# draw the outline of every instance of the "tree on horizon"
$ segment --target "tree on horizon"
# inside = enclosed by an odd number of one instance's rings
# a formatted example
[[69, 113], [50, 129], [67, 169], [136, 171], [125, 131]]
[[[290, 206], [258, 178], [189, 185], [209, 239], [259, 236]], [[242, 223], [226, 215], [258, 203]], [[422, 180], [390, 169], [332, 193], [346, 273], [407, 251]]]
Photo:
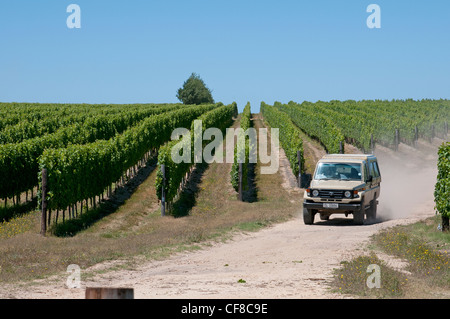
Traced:
[[176, 97], [184, 104], [203, 104], [214, 103], [214, 100], [212, 96], [211, 89], [207, 88], [204, 82], [197, 73], [192, 73], [190, 77], [185, 81], [182, 88], [179, 88]]

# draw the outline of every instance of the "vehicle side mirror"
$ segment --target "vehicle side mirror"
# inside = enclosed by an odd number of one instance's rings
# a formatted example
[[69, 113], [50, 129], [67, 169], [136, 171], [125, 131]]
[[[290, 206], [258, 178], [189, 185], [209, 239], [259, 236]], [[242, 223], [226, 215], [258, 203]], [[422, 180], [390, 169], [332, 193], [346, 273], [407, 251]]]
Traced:
[[373, 176], [369, 176], [366, 180], [367, 183], [369, 183], [373, 181]]
[[309, 188], [311, 183], [311, 178], [312, 178], [311, 174], [302, 174], [301, 177], [301, 188]]

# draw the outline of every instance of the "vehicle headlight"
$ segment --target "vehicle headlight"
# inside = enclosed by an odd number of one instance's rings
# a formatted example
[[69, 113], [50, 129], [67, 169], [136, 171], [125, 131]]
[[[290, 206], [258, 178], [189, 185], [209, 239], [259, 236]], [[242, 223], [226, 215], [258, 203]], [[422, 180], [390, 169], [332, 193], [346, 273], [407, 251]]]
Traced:
[[319, 195], [319, 191], [317, 190], [313, 190], [312, 193], [313, 196], [316, 197]]
[[346, 191], [344, 194], [345, 197], [347, 198], [351, 198], [352, 193], [350, 191]]

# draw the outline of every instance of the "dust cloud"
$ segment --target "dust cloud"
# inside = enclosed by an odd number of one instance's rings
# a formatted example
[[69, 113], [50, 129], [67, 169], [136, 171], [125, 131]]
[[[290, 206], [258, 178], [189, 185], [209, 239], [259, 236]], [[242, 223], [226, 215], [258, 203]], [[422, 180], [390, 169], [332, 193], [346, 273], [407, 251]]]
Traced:
[[401, 219], [410, 217], [422, 207], [427, 205], [427, 211], [433, 212], [434, 206], [434, 189], [437, 178], [437, 151], [431, 150], [424, 152], [420, 152], [409, 147], [401, 153], [396, 153], [382, 148], [374, 153], [378, 159], [382, 178], [381, 189], [377, 214], [377, 219], [384, 220]]

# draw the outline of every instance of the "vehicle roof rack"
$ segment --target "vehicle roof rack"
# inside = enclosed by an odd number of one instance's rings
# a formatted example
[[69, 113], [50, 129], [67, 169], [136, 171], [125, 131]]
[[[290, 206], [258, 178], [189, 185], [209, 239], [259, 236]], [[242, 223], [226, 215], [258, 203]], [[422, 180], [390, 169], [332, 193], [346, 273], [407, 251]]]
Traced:
[[322, 159], [330, 159], [345, 158], [352, 159], [350, 158], [357, 159], [366, 159], [371, 157], [375, 158], [375, 155], [373, 154], [327, 154], [323, 156]]

